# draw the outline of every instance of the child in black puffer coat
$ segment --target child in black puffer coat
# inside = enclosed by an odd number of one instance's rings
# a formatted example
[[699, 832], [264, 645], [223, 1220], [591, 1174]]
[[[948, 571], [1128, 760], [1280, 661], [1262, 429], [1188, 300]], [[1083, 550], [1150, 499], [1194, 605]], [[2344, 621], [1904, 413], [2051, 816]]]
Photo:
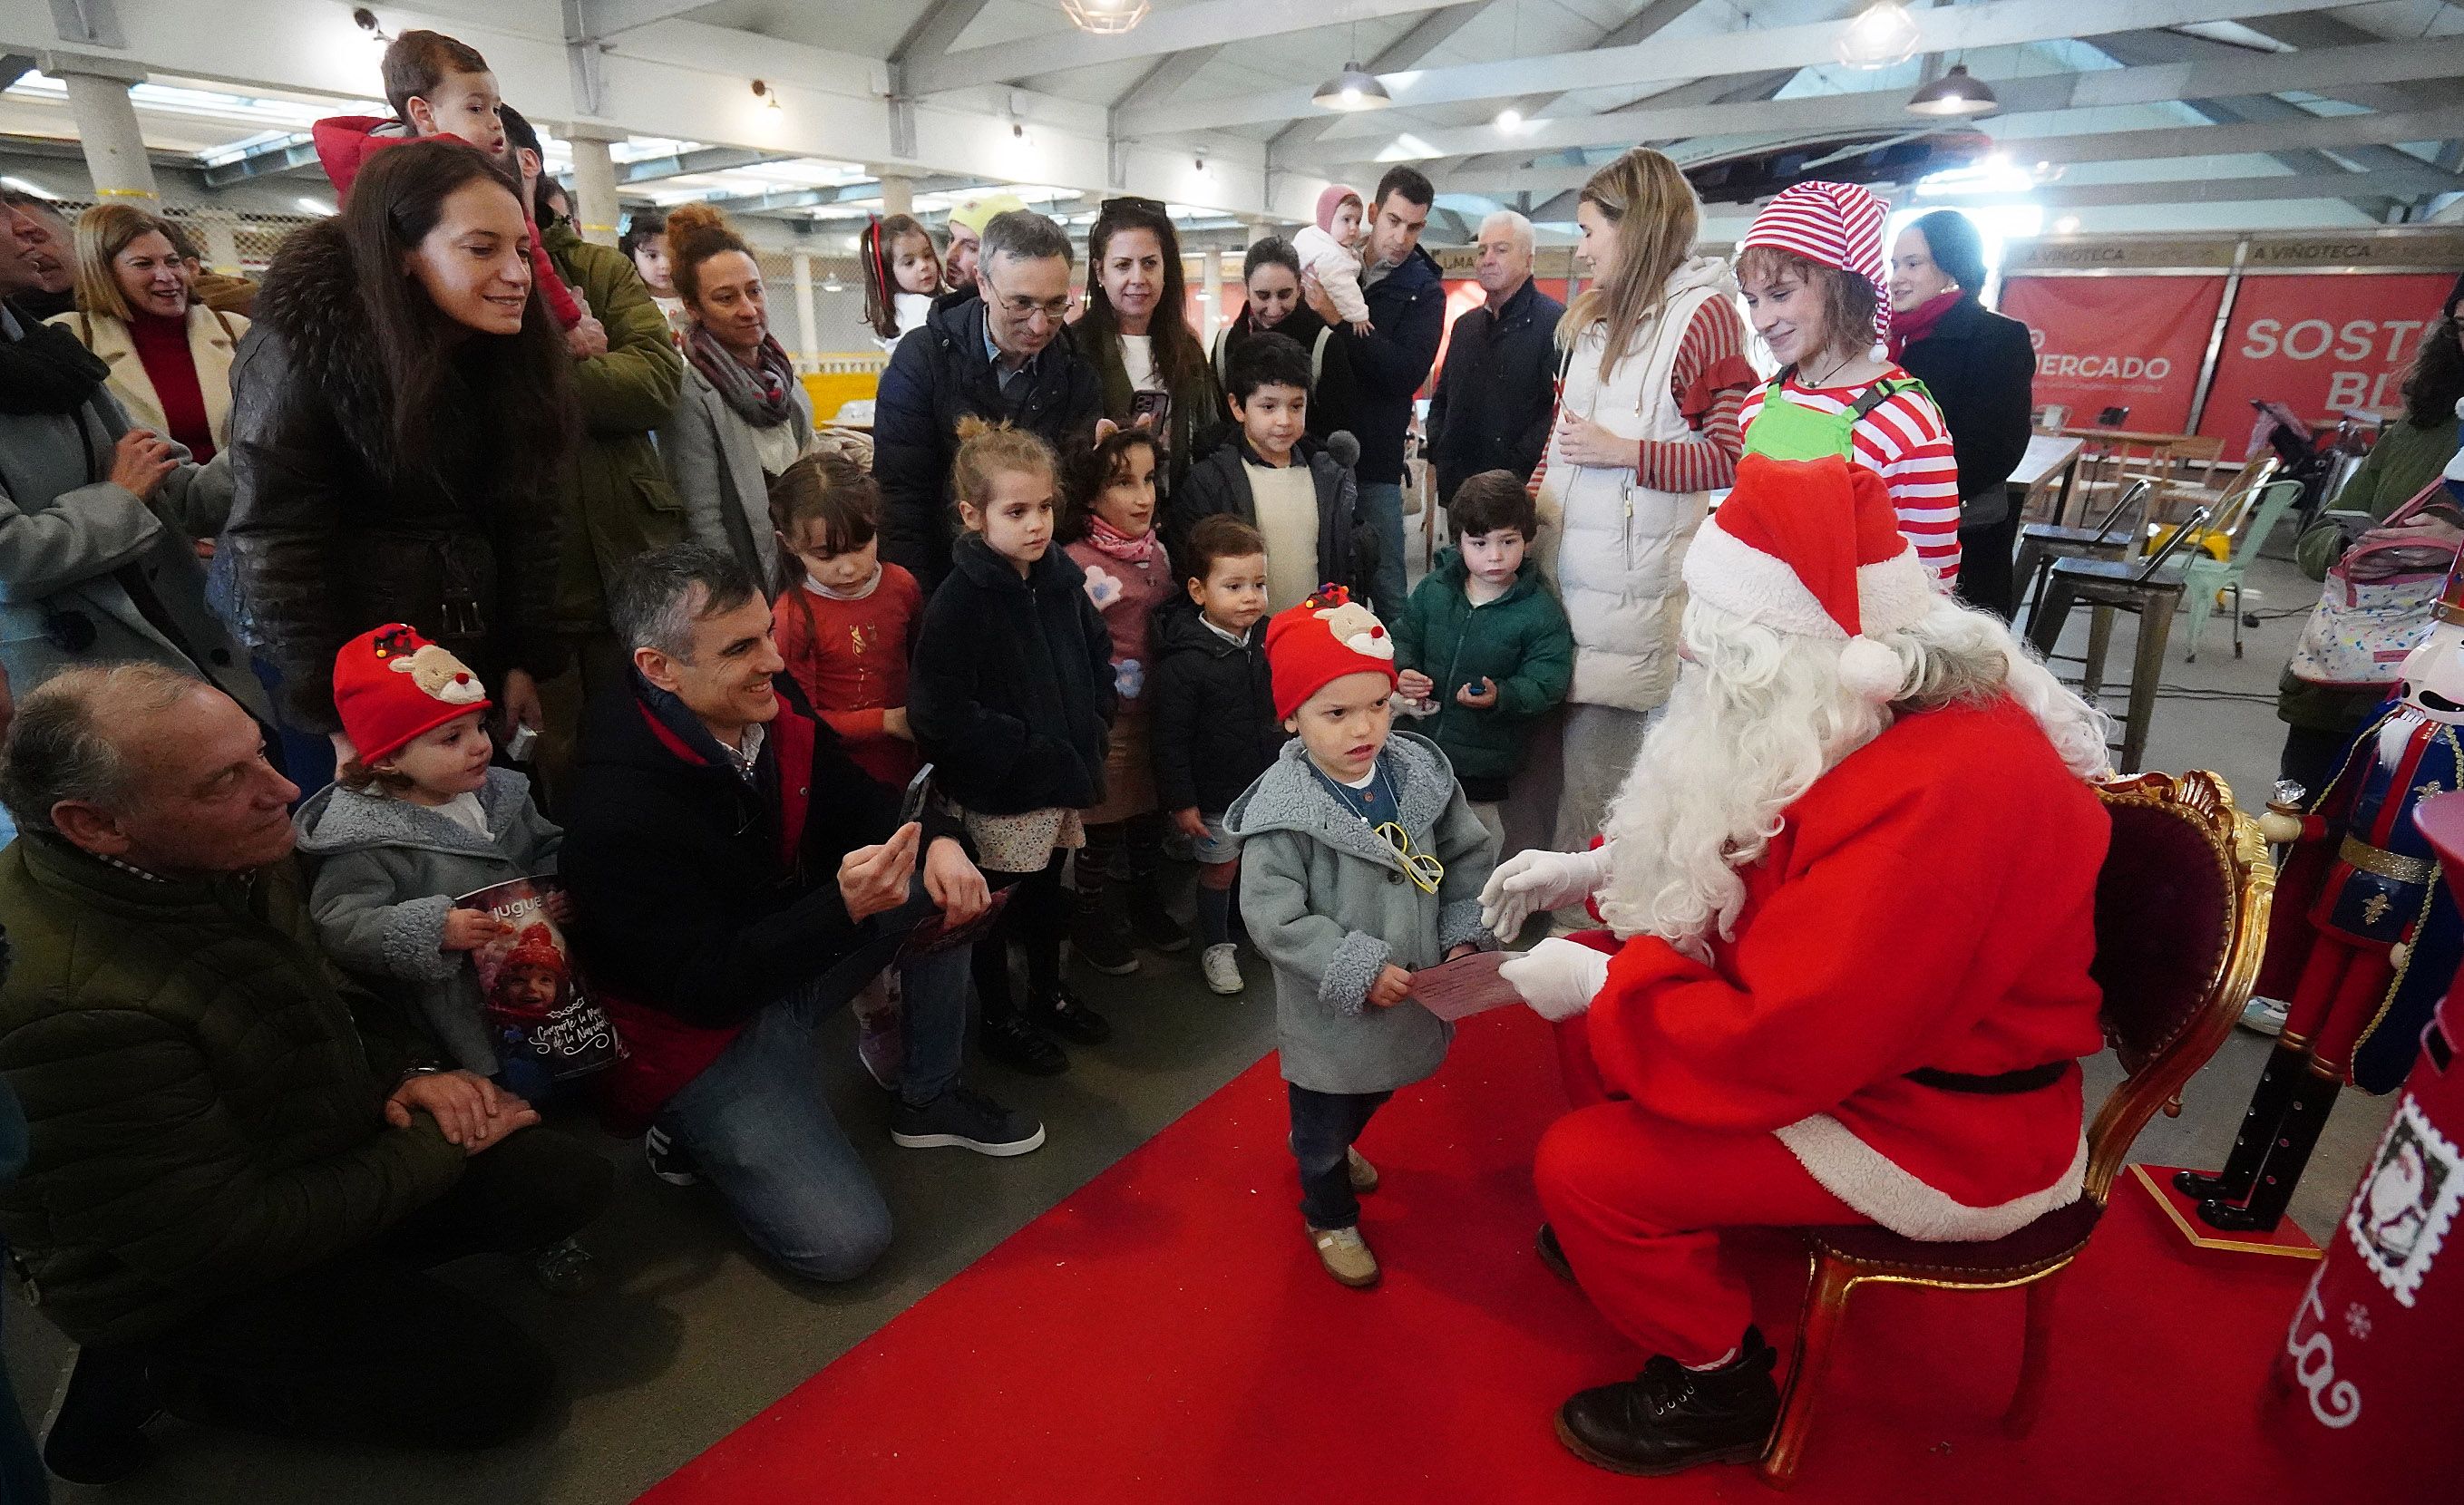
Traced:
[[1267, 608], [1265, 543], [1256, 529], [1226, 513], [1201, 519], [1184, 550], [1188, 598], [1155, 613], [1153, 753], [1159, 805], [1191, 839], [1200, 866], [1197, 914], [1204, 945], [1201, 966], [1210, 989], [1221, 994], [1239, 993], [1244, 987], [1228, 924], [1241, 843], [1225, 830], [1222, 818], [1235, 799], [1274, 762], [1287, 737], [1276, 716], [1259, 621]]
[[[994, 1059], [1041, 1075], [1066, 1070], [1067, 1058], [1045, 1031], [1089, 1045], [1110, 1038], [1111, 1025], [1061, 985], [1060, 949], [1067, 923], [1061, 874], [1069, 851], [1086, 841], [1081, 813], [1104, 799], [1109, 728], [1115, 703], [1111, 634], [1085, 590], [1084, 571], [1053, 544], [1056, 470], [1052, 453], [1032, 433], [964, 421], [952, 480], [965, 530], [953, 549], [954, 567], [927, 605], [917, 638], [908, 700], [910, 727], [943, 793], [958, 807], [980, 868], [997, 888], [1015, 888], [996, 928], [976, 946], [975, 976], [983, 1014], [982, 1046]], [[1030, 995], [1024, 1012], [1013, 1006], [1006, 950], [1013, 938], [1025, 951]]]

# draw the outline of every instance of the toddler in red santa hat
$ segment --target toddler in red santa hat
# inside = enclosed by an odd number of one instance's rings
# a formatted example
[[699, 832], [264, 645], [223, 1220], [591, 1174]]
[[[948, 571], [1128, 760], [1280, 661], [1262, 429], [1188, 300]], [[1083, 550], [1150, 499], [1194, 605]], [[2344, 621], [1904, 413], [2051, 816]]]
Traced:
[[482, 910], [455, 906], [453, 898], [513, 880], [553, 874], [562, 833], [537, 810], [523, 774], [490, 764], [494, 746], [482, 719], [492, 703], [477, 677], [451, 653], [396, 622], [363, 633], [339, 650], [335, 669], [335, 698], [342, 726], [360, 755], [339, 769], [337, 781], [303, 803], [296, 818], [298, 849], [312, 864], [311, 909], [328, 953], [375, 991], [415, 1010], [459, 1067], [501, 1080], [503, 1069], [483, 1016], [480, 987], [467, 955], [513, 928]]
[[1329, 1275], [1352, 1287], [1375, 1283], [1379, 1268], [1359, 1231], [1358, 1193], [1375, 1189], [1378, 1174], [1353, 1145], [1375, 1112], [1397, 1089], [1427, 1078], [1441, 1064], [1453, 1028], [1412, 998], [1412, 971], [1487, 946], [1478, 898], [1496, 859], [1495, 841], [1470, 808], [1444, 755], [1432, 741], [1392, 729], [1396, 673], [1393, 640], [1375, 615], [1331, 585], [1269, 621], [1265, 641], [1276, 714], [1295, 739], [1226, 813], [1225, 826], [1242, 840], [1241, 911], [1255, 945], [1275, 970], [1280, 1054], [1308, 1232]]

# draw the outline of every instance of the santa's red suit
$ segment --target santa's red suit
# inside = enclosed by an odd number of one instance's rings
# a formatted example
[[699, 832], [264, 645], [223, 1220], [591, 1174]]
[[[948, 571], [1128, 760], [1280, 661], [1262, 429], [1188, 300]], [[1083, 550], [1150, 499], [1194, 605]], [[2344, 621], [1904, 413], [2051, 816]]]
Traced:
[[[2100, 1049], [2099, 991], [2091, 979], [2094, 889], [2110, 831], [2100, 803], [2026, 710], [2007, 697], [1904, 716], [1821, 778], [1790, 808], [1764, 859], [1743, 873], [1748, 892], [1731, 942], [1714, 938], [1707, 967], [1649, 934], [1625, 941], [1589, 1012], [1558, 1025], [1575, 1108], [1543, 1139], [1535, 1169], [1540, 1197], [1573, 1268], [1602, 1313], [1644, 1349], [1699, 1366], [1731, 1352], [1751, 1317], [1746, 1285], [1720, 1259], [1718, 1232], [1727, 1227], [1871, 1222], [1921, 1240], [1984, 1240], [2004, 1235], [2079, 1196], [2085, 1161], [2079, 1058]], [[2048, 1084], [2005, 1091], [2029, 1068], [2059, 1071]]]

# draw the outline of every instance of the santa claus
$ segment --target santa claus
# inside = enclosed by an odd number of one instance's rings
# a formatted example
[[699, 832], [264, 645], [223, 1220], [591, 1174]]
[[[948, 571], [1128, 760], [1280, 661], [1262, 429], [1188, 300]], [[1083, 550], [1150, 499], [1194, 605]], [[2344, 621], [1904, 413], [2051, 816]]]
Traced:
[[1758, 1456], [1778, 1410], [1774, 1353], [1752, 1324], [1747, 1283], [1722, 1261], [1721, 1232], [1743, 1226], [1877, 1224], [1918, 1240], [1993, 1240], [2080, 1196], [2085, 1159], [2079, 1058], [2100, 1049], [2092, 906], [2109, 824], [2085, 779], [2106, 768], [2106, 718], [2063, 688], [2000, 622], [1933, 593], [1878, 477], [1838, 458], [1795, 462], [1751, 456], [1685, 559], [1684, 672], [1590, 853], [1527, 853], [1499, 867], [1483, 897], [1488, 923], [1510, 937], [1530, 914], [1592, 898], [1612, 932], [1544, 941], [1503, 971], [1534, 1009], [1557, 1023], [1574, 1110], [1551, 1128], [1536, 1157], [1544, 1256], [1571, 1272], [1605, 1317], [1650, 1356], [1638, 1378], [1577, 1393], [1557, 1413], [1559, 1437], [1588, 1462], [1639, 1474]]

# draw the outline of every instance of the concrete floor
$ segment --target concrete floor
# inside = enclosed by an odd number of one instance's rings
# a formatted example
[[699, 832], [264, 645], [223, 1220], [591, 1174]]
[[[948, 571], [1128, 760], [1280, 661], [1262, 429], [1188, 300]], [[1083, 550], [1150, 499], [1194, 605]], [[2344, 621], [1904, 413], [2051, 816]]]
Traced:
[[[453, 1498], [583, 1505], [627, 1500], [706, 1448], [1186, 1111], [1272, 1047], [1271, 998], [1257, 962], [1246, 998], [1218, 999], [1199, 984], [1194, 954], [1148, 959], [1138, 975], [1085, 979], [1081, 992], [1116, 1019], [1120, 1036], [1103, 1050], [1076, 1050], [1068, 1076], [1032, 1080], [983, 1067], [976, 1083], [1045, 1117], [1052, 1139], [1035, 1155], [998, 1162], [958, 1151], [898, 1151], [886, 1139], [886, 1101], [855, 1066], [851, 1025], [843, 1015], [825, 1034], [821, 1068], [834, 1103], [873, 1164], [900, 1226], [897, 1244], [875, 1274], [846, 1288], [817, 1288], [778, 1276], [755, 1261], [714, 1201], [651, 1179], [632, 1143], [605, 1142], [620, 1170], [616, 1205], [588, 1237], [605, 1277], [597, 1293], [566, 1300], [539, 1296], [521, 1272], [486, 1259], [467, 1261], [449, 1276], [500, 1302], [561, 1356], [570, 1398], [564, 1421], [531, 1442], [473, 1457], [432, 1457], [270, 1442], [158, 1424], [164, 1457], [141, 1477], [107, 1493], [61, 1488], [60, 1499], [133, 1505], [259, 1505], [270, 1499], [388, 1505]], [[2157, 713], [2147, 766], [2217, 771], [2252, 809], [2272, 784], [2281, 731], [2272, 713], [2272, 687], [2299, 624], [2296, 617], [2247, 630], [2247, 657], [2233, 659], [2220, 620], [2198, 665], [2186, 665], [2179, 633], [2169, 653], [2167, 684], [2255, 696], [2246, 702], [2167, 698]], [[2179, 1120], [2157, 1119], [2139, 1141], [2138, 1158], [2173, 1164], [2220, 1165], [2269, 1042], [2239, 1031], [2189, 1085]], [[2316, 1238], [2327, 1234], [2391, 1103], [2348, 1092], [2295, 1199], [2294, 1217]], [[7, 1363], [38, 1429], [55, 1399], [71, 1352], [38, 1316], [13, 1303], [6, 1317]], [[2260, 610], [2309, 605], [2318, 588], [2280, 564], [2259, 563]], [[2092, 1097], [2118, 1076], [2108, 1056], [2091, 1067]], [[2126, 622], [2114, 643], [2115, 665], [2130, 662]]]

